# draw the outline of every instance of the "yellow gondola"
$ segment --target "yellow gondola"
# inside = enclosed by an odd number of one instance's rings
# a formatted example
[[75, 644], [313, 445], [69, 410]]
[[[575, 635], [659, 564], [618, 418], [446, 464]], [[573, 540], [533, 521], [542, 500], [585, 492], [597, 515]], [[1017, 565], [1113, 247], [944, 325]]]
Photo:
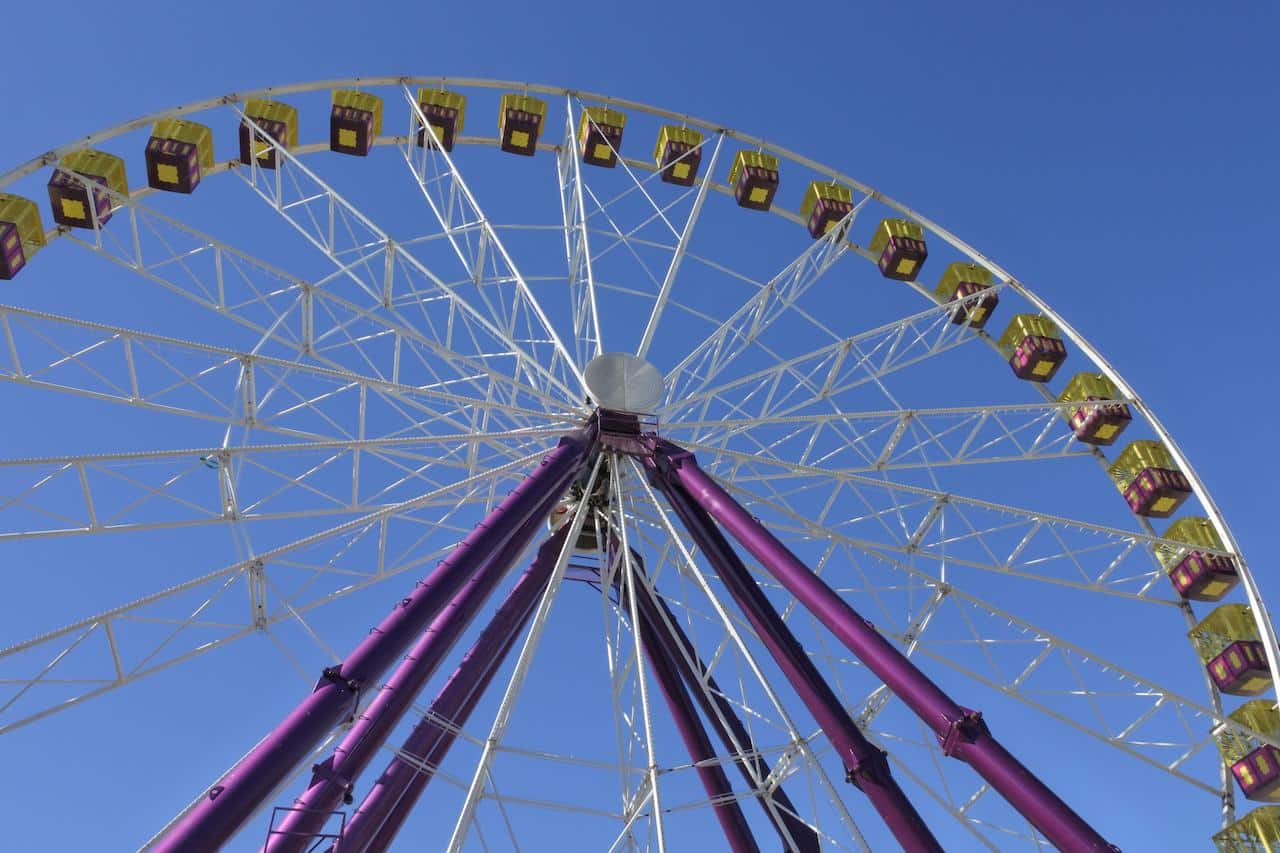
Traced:
[[617, 163], [626, 120], [624, 113], [604, 107], [590, 106], [582, 109], [578, 132], [579, 151], [584, 163], [612, 169]]
[[145, 150], [145, 158], [149, 186], [159, 190], [183, 193], [191, 193], [199, 183], [205, 171], [214, 165], [212, 130], [203, 124], [179, 119], [163, 119], [154, 125]]
[[290, 104], [266, 100], [250, 100], [245, 104], [244, 113], [262, 132], [252, 132], [248, 123], [242, 121], [239, 130], [240, 161], [248, 165], [256, 161], [261, 168], [274, 169], [277, 165], [276, 149], [272, 144], [272, 140], [285, 149], [296, 147], [298, 138], [298, 110]]
[[[1132, 419], [1129, 407], [1122, 402], [1100, 405], [1084, 405], [1068, 410], [1064, 413], [1079, 441], [1095, 445], [1106, 446], [1112, 445]], [[1068, 383], [1057, 399], [1061, 402], [1096, 403], [1100, 401], [1116, 400], [1120, 395], [1113, 382], [1101, 373], [1078, 373]]]
[[547, 110], [546, 101], [526, 95], [509, 93], [502, 96], [499, 123], [501, 150], [527, 156], [534, 156]]
[[[953, 324], [967, 323], [971, 328], [982, 329], [998, 303], [998, 295], [989, 288], [993, 277], [989, 270], [976, 264], [965, 262], [955, 262], [948, 265], [935, 290], [935, 296], [941, 304], [955, 302], [959, 303], [950, 313]], [[975, 298], [978, 294], [986, 292], [979, 298]]]
[[918, 223], [900, 219], [885, 219], [879, 225], [869, 246], [870, 251], [877, 256], [877, 264], [883, 276], [896, 280], [914, 281], [928, 254], [923, 229]]
[[0, 193], [0, 280], [11, 280], [29, 261], [32, 256], [47, 243], [37, 204], [23, 197]]
[[383, 106], [382, 99], [375, 95], [352, 90], [335, 90], [332, 94], [332, 104], [330, 120], [330, 151], [361, 156], [367, 156], [375, 139], [382, 131]]
[[1166, 518], [1172, 515], [1192, 493], [1189, 481], [1177, 467], [1170, 453], [1160, 442], [1151, 440], [1138, 440], [1127, 445], [1107, 469], [1132, 511], [1139, 515], [1158, 518]]
[[696, 179], [701, 160], [701, 147], [704, 137], [700, 132], [680, 126], [666, 125], [660, 130], [654, 154], [655, 164], [660, 170], [661, 181], [682, 186], [691, 186]]
[[779, 163], [777, 158], [763, 152], [742, 150], [738, 152], [729, 173], [728, 182], [733, 187], [736, 201], [742, 207], [763, 211], [769, 211], [780, 182]]
[[[419, 107], [445, 152], [452, 152], [457, 137], [464, 129], [466, 102], [466, 97], [459, 93], [441, 89], [419, 88], [417, 96]], [[419, 130], [417, 136], [417, 146], [427, 145], [426, 133], [419, 118]]]
[[86, 149], [73, 152], [64, 157], [48, 182], [48, 191], [55, 221], [67, 227], [90, 228], [103, 225], [111, 218], [113, 203], [109, 194], [95, 188], [91, 193], [84, 181], [104, 186], [121, 195], [129, 195], [124, 161], [120, 158], [102, 151]]
[[1230, 557], [1220, 554], [1207, 553], [1199, 549], [1225, 550], [1220, 538], [1209, 519], [1203, 517], [1189, 516], [1174, 521], [1164, 533], [1164, 538], [1197, 546], [1190, 549], [1164, 545], [1157, 546], [1156, 555], [1166, 570], [1176, 590], [1185, 598], [1202, 601], [1218, 601], [1240, 581], [1234, 562]]
[[[811, 236], [816, 239], [822, 236], [840, 223], [852, 211], [852, 189], [834, 182], [822, 181], [812, 181], [807, 190], [800, 209], [801, 216], [806, 220], [806, 225]], [[835, 239], [842, 239], [844, 234], [838, 234]]]
[[[1255, 737], [1246, 735], [1224, 724], [1215, 733], [1220, 751], [1245, 796], [1254, 801], [1280, 801], [1280, 749]], [[1247, 701], [1229, 715], [1231, 720], [1265, 737], [1280, 738], [1280, 712], [1271, 698]]]
[[997, 342], [998, 348], [1008, 359], [1009, 365], [1018, 378], [1043, 383], [1052, 379], [1067, 356], [1065, 345], [1055, 324], [1046, 316], [1035, 314], [1018, 314], [1013, 317]]
[[1214, 683], [1221, 692], [1237, 695], [1256, 695], [1266, 690], [1272, 683], [1264, 649], [1250, 607], [1242, 604], [1219, 605], [1187, 633]]

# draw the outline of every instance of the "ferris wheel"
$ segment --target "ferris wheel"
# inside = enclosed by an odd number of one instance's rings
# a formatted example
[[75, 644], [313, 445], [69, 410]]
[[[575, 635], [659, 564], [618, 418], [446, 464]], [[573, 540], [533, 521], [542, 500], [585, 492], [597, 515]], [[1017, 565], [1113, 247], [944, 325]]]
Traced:
[[[669, 110], [570, 89], [489, 80], [400, 77], [326, 81], [233, 94], [141, 118], [54, 150], [0, 177], [0, 392], [7, 394], [0, 486], [0, 547], [18, 576], [0, 639], [0, 728], [16, 777], [92, 748], [76, 781], [135, 804], [97, 835], [154, 849], [381, 850], [399, 840], [410, 849], [761, 850], [1147, 849], [1152, 822], [1172, 821], [1232, 852], [1280, 846], [1280, 664], [1274, 627], [1232, 534], [1183, 453], [1139, 396], [1071, 325], [997, 263], [926, 217], [848, 175], [748, 134]], [[39, 785], [23, 793], [34, 812], [69, 793]]]

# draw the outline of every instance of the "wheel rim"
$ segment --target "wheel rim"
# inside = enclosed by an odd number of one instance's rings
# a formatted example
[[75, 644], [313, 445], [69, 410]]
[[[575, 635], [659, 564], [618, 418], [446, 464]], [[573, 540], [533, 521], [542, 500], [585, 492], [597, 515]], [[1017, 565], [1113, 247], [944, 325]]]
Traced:
[[[1149, 741], [1164, 739], [1190, 752], [1169, 774], [1214, 796], [1227, 794], [1207, 732], [1223, 708], [1190, 657], [1175, 674], [1141, 678], [1142, 667], [1104, 655], [1081, 634], [1048, 628], [1044, 596], [1100, 596], [1136, 610], [1181, 609], [1161, 630], [1173, 638], [1192, 609], [1167, 605], [1174, 597], [1149, 556], [1157, 531], [1110, 506], [1085, 520], [1045, 503], [993, 500], [993, 495], [1040, 495], [1006, 470], [1090, 464], [1061, 421], [1056, 403], [961, 403], [948, 375], [982, 376], [982, 394], [1027, 397], [997, 365], [955, 364], [983, 338], [950, 323], [923, 286], [857, 298], [858, 328], [843, 326], [836, 283], [864, 289], [889, 285], [857, 262], [861, 245], [809, 240], [780, 196], [771, 218], [736, 209], [722, 180], [729, 156], [742, 145], [782, 157], [792, 195], [810, 178], [838, 181], [855, 191], [855, 241], [883, 216], [900, 214], [924, 224], [939, 258], [978, 262], [995, 273], [1004, 317], [1019, 303], [1053, 317], [1077, 357], [1113, 380], [1146, 435], [1164, 441], [1237, 565], [1275, 676], [1275, 634], [1231, 534], [1185, 458], [1144, 404], [1096, 351], [1020, 282], [937, 225], [852, 179], [748, 136], [630, 102], [519, 83], [395, 79], [315, 83], [219, 99], [168, 112], [208, 122], [219, 139], [238, 118], [235, 102], [361, 85], [384, 95], [389, 125], [410, 109], [399, 86], [444, 85], [474, 92], [473, 128], [496, 89], [544, 94], [552, 105], [543, 141], [562, 148], [533, 158], [544, 188], [534, 228], [506, 227], [493, 191], [518, 170], [486, 137], [465, 137], [452, 159], [388, 134], [426, 197], [424, 240], [386, 233], [333, 187], [366, 163], [341, 161], [332, 186], [303, 158], [272, 171], [241, 166], [201, 190], [234, 183], [235, 203], [268, 214], [313, 276], [260, 261], [246, 222], [224, 243], [184, 221], [209, 192], [185, 200], [137, 191], [100, 232], [52, 233], [57, 251], [75, 242], [94, 263], [115, 260], [121, 281], [206, 301], [190, 314], [164, 314], [182, 333], [127, 328], [91, 299], [54, 313], [46, 293], [4, 310], [11, 385], [33, 395], [73, 391], [105, 407], [120, 401], [152, 418], [221, 425], [222, 441], [166, 444], [164, 451], [53, 455], [36, 440], [9, 460], [12, 544], [154, 536], [177, 548], [176, 531], [231, 529], [237, 561], [127, 610], [77, 609], [98, 615], [7, 649], [14, 725], [56, 709], [77, 693], [52, 673], [93, 642], [108, 670], [88, 692], [106, 694], [140, 668], [174, 665], [213, 647], [166, 641], [130, 661], [117, 634], [149, 608], [209, 605], [166, 629], [238, 637], [286, 623], [316, 637], [311, 653], [323, 656], [349, 643], [327, 641], [281, 584], [306, 590], [309, 576], [334, 578], [370, 546], [379, 570], [354, 582], [362, 587], [429, 564], [562, 430], [585, 414], [580, 377], [586, 359], [604, 349], [641, 350], [669, 375], [660, 428], [686, 445], [817, 566], [844, 561], [852, 600], [877, 602], [885, 628], [934, 669], [948, 669], [1025, 707], [1108, 740], [1107, 754], [1151, 762]], [[811, 642], [854, 709], [886, 714], [885, 742], [909, 780], [938, 796], [940, 815], [959, 813], [971, 794], [940, 793], [950, 770], [929, 781], [933, 751], [832, 646], [811, 630]], [[1019, 689], [1058, 656], [1071, 666], [1126, 673], [1128, 696], [1156, 696], [1124, 722], [1094, 707], [1095, 726]], [[813, 797], [818, 823], [841, 828], [847, 846], [874, 830], [847, 788], [822, 776], [821, 743], [759, 684], [742, 700], [786, 735], [775, 756], [798, 743], [818, 756], [795, 775], [829, 794]], [[659, 123], [673, 120], [706, 133], [702, 170], [716, 181], [684, 190], [659, 184], [641, 150]], [[576, 126], [583, 103], [609, 104], [632, 114], [619, 170], [585, 168], [561, 139]], [[672, 532], [635, 479], [619, 492], [658, 577], [698, 576], [651, 533]], [[522, 253], [557, 241], [571, 299], [552, 305], [552, 280], [522, 267]], [[1007, 812], [978, 817], [972, 806], [952, 827], [969, 841], [1005, 839]], [[70, 149], [59, 149], [0, 178], [43, 204], [36, 179]], [[88, 138], [136, 157], [149, 117]], [[973, 626], [974, 613], [1040, 638], [1031, 657], [1017, 657], [1015, 639]], [[385, 572], [390, 519], [433, 531], [404, 539], [403, 556]], [[1184, 742], [1145, 734], [1167, 708], [1186, 721]], [[709, 625], [727, 613], [687, 592], [690, 624]], [[226, 624], [212, 612], [243, 591], [249, 618]], [[769, 234], [774, 255], [745, 250], [737, 231]], [[499, 807], [534, 797], [486, 798], [494, 825], [514, 820]], [[717, 282], [714, 300], [678, 286], [690, 278]], [[489, 180], [471, 196], [462, 155]], [[626, 619], [604, 608], [618, 655]], [[729, 262], [745, 255], [768, 275], [748, 277]], [[1000, 601], [1011, 582], [1044, 593]], [[642, 706], [649, 704], [632, 673], [618, 676]], [[561, 193], [550, 205], [548, 164], [556, 162]], [[358, 500], [338, 500], [337, 464]], [[212, 505], [207, 482], [186, 491], [201, 470], [218, 484]], [[1075, 673], [1095, 706], [1106, 692]], [[691, 774], [670, 771], [670, 791], [681, 792]], [[681, 763], [668, 731], [665, 750], [668, 769]], [[391, 257], [391, 308], [380, 297]], [[125, 439], [105, 430], [95, 451]], [[216, 386], [223, 395], [213, 406], [197, 399]], [[1090, 494], [1116, 503], [1105, 481]], [[732, 619], [714, 643], [732, 645]], [[304, 141], [295, 156], [328, 148]], [[18, 283], [37, 278], [41, 255]], [[1127, 579], [1139, 556], [1148, 568]]]

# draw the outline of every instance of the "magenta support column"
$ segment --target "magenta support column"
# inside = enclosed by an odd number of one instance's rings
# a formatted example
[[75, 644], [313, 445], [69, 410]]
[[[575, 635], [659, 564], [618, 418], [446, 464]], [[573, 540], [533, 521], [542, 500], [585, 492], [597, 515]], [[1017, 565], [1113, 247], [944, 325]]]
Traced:
[[[637, 600], [644, 619], [657, 628], [656, 637], [662, 648], [662, 653], [677, 669], [688, 689], [719, 736], [726, 752], [731, 754], [749, 788], [756, 788], [755, 778], [768, 778], [771, 770], [760, 756], [747, 729], [697, 654], [696, 650], [662, 597], [643, 588]], [[778, 785], [770, 791], [757, 793], [766, 815], [774, 826], [784, 846], [799, 853], [819, 853], [820, 844], [817, 833], [797, 816], [795, 807], [782, 786]]]
[[844, 762], [848, 780], [865, 793], [907, 853], [941, 853], [942, 848], [892, 775], [885, 754], [867, 740], [781, 617], [703, 509], [695, 504], [680, 487], [658, 477], [658, 485], [770, 653]]
[[325, 670], [312, 693], [268, 736], [223, 777], [154, 848], [163, 853], [216, 850], [227, 841], [326, 734], [356, 710], [360, 690], [373, 686], [466, 580], [496, 552], [533, 516], [549, 494], [561, 494], [581, 469], [596, 440], [595, 423], [564, 436], [557, 447], [411, 592], [340, 665]]
[[731, 533], [787, 590], [830, 630], [918, 716], [936, 733], [944, 753], [966, 762], [1058, 848], [1069, 853], [1116, 850], [1089, 825], [994, 739], [979, 713], [960, 707], [880, 634], [697, 465], [696, 458], [669, 442], [657, 441], [655, 459], [664, 476], [679, 484], [697, 504]]
[[[552, 573], [569, 532], [566, 524], [547, 540], [431, 704], [428, 715], [417, 724], [403, 744], [399, 753], [420, 758], [421, 766], [396, 755], [370, 789], [347, 825], [336, 848], [344, 853], [362, 853], [366, 850], [387, 849], [456, 738], [453, 730], [464, 725], [530, 617]], [[438, 720], [448, 721], [449, 728]]]
[[456, 596], [439, 613], [340, 742], [333, 755], [315, 767], [310, 783], [264, 845], [266, 853], [299, 853], [310, 848], [312, 840], [344, 798], [349, 802], [353, 783], [379, 749], [476, 614], [489, 595], [519, 557], [560, 497], [552, 493], [514, 536], [466, 582]]

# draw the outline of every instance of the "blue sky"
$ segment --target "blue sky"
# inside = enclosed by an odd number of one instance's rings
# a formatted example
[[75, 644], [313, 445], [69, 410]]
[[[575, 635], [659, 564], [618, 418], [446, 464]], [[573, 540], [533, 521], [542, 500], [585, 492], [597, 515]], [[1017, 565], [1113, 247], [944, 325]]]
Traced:
[[[8, 42], [0, 67], [8, 84], [0, 169], [134, 116], [240, 89], [349, 75], [438, 74], [533, 81], [606, 93], [717, 120], [840, 168], [920, 210], [986, 252], [1041, 294], [1099, 348], [1151, 405], [1188, 455], [1230, 523], [1266, 594], [1280, 594], [1271, 565], [1280, 474], [1275, 448], [1275, 322], [1269, 300], [1280, 279], [1266, 264], [1268, 243], [1280, 222], [1273, 194], [1280, 185], [1280, 123], [1273, 114], [1280, 12], [1267, 3], [1063, 4], [994, 3], [832, 4], [812, 8], [720, 3], [613, 7], [607, 4], [360, 4], [271, 2], [169, 5], [118, 2], [66, 8], [56, 24], [31, 3], [7, 11]], [[53, 773], [26, 789], [18, 778], [4, 801], [72, 813], [82, 792], [51, 793]], [[152, 722], [169, 749], [199, 751], [176, 721]], [[125, 768], [117, 784], [157, 793], [166, 780]], [[109, 731], [89, 726], [62, 728], [62, 736], [111, 740]], [[83, 760], [126, 763], [120, 754], [95, 743]], [[84, 606], [107, 607], [120, 599], [95, 585]], [[79, 602], [66, 614], [44, 607], [56, 624], [86, 613]], [[24, 583], [0, 612], [20, 616]], [[29, 758], [43, 747], [33, 734], [21, 746]], [[163, 713], [124, 703], [116, 713]], [[145, 725], [134, 724], [122, 738], [147, 736]], [[134, 826], [112, 840], [140, 839]], [[274, 707], [250, 712], [268, 722]]]

